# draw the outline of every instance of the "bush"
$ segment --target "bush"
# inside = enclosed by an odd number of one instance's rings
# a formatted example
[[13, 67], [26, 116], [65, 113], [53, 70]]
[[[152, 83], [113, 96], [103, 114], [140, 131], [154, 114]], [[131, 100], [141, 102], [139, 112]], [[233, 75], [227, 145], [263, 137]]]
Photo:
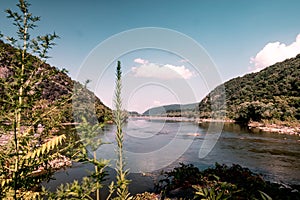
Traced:
[[242, 166], [235, 164], [231, 166], [223, 165], [216, 163], [214, 167], [202, 171], [190, 164], [186, 165], [180, 162], [180, 166], [175, 168], [169, 172], [163, 172], [164, 177], [157, 182], [155, 191], [161, 193], [162, 198], [171, 197], [190, 199], [229, 199], [275, 199], [300, 199], [300, 191], [299, 193], [300, 186], [291, 186], [287, 187], [284, 185], [273, 183], [266, 181], [259, 175], [252, 172], [247, 168], [243, 168]]

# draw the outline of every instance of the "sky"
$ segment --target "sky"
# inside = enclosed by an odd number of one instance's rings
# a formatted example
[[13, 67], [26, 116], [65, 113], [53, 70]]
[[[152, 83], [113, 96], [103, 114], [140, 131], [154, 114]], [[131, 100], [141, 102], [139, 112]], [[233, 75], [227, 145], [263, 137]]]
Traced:
[[[191, 103], [199, 101], [211, 90], [220, 83], [245, 74], [261, 70], [265, 67], [300, 53], [300, 0], [254, 0], [250, 1], [238, 0], [192, 0], [188, 1], [170, 0], [135, 0], [123, 1], [111, 0], [107, 1], [99, 0], [74, 1], [66, 0], [31, 0], [30, 11], [37, 16], [41, 16], [41, 20], [32, 35], [39, 35], [55, 31], [60, 37], [55, 47], [49, 52], [51, 57], [47, 62], [59, 68], [66, 68], [73, 79], [83, 81], [87, 79], [92, 80], [90, 88], [108, 107], [113, 107], [114, 75], [117, 60], [121, 60], [124, 78], [124, 108], [143, 112], [150, 107], [175, 103]], [[0, 31], [5, 35], [13, 35], [15, 31], [10, 20], [6, 18], [5, 9], [9, 8], [16, 10], [16, 1], [8, 0], [0, 0]], [[150, 44], [146, 47], [140, 43], [156, 40], [154, 46]], [[196, 50], [192, 50], [193, 42], [200, 47]], [[157, 36], [155, 30], [162, 31]], [[110, 49], [104, 46], [110, 44]], [[207, 70], [211, 71], [209, 75]]]

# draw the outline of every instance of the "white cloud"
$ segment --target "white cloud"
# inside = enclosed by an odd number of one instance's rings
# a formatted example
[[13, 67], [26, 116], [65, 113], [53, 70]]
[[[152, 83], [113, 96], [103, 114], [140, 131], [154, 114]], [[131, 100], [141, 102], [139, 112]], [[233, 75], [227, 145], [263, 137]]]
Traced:
[[150, 61], [139, 58], [137, 58], [133, 61], [140, 64], [145, 64], [150, 63], [148, 62]]
[[250, 59], [250, 63], [254, 64], [255, 65], [249, 69], [252, 71], [258, 71], [277, 62], [280, 62], [285, 60], [286, 59], [294, 57], [298, 54], [300, 53], [300, 34], [298, 34], [297, 38], [296, 36], [296, 41], [289, 45], [283, 44], [285, 43], [275, 42], [269, 43], [259, 52], [258, 52], [256, 56]]
[[152, 63], [148, 61], [139, 58], [134, 60], [137, 64], [138, 63], [142, 65], [138, 67], [132, 67], [131, 69], [134, 74], [134, 76], [139, 77], [157, 78], [162, 79], [168, 80], [173, 79], [189, 79], [194, 76], [192, 72], [183, 65], [181, 66], [176, 66], [169, 64], [162, 64]]

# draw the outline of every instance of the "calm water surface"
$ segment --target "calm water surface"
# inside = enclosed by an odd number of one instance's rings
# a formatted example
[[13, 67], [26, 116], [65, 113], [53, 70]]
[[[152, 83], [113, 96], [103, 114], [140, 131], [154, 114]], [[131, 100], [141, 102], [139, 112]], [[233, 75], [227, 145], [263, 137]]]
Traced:
[[[223, 164], [239, 164], [250, 169], [255, 172], [263, 174], [267, 179], [272, 181], [289, 183], [300, 184], [300, 137], [295, 135], [287, 135], [272, 133], [268, 133], [254, 132], [235, 124], [230, 123], [224, 124], [223, 130], [212, 150], [206, 157], [200, 159], [198, 155], [206, 134], [209, 123], [197, 125], [191, 122], [172, 122], [157, 120], [129, 120], [125, 127], [125, 148], [127, 152], [127, 156], [129, 168], [138, 172], [146, 172], [154, 169], [158, 170], [162, 168], [167, 169], [172, 169], [181, 162], [186, 163], [191, 163], [202, 169], [212, 166], [217, 162]], [[112, 143], [99, 148], [97, 153], [109, 158], [114, 157], [111, 153], [115, 147], [114, 143], [114, 127], [110, 127], [105, 133], [104, 140]], [[155, 158], [150, 157], [155, 156]]]
[[[224, 125], [222, 132], [219, 137], [216, 137], [216, 143], [207, 156], [203, 158], [199, 158], [199, 152], [205, 139], [209, 125], [208, 123], [198, 125], [191, 122], [174, 122], [158, 120], [131, 120], [124, 126], [125, 138], [125, 149], [127, 160], [127, 165], [131, 172], [151, 172], [155, 174], [162, 169], [168, 170], [178, 166], [180, 162], [193, 164], [201, 169], [213, 166], [216, 162], [229, 165], [233, 164], [239, 164], [250, 169], [254, 172], [262, 174], [268, 180], [276, 182], [281, 182], [289, 184], [300, 184], [300, 137], [293, 135], [285, 135], [273, 133], [268, 133], [254, 132], [235, 124], [229, 123]], [[115, 127], [112, 125], [105, 128], [104, 135], [101, 136], [103, 140], [109, 143], [101, 146], [97, 151], [97, 155], [101, 158], [112, 159], [112, 168], [115, 159], [114, 154], [115, 145], [114, 138]], [[55, 175], [58, 181], [48, 184], [54, 188], [58, 183], [67, 181], [85, 175], [85, 169], [92, 169], [92, 167], [87, 165], [83, 166], [76, 166], [68, 171], [68, 176], [63, 172], [59, 172]], [[133, 173], [130, 178], [133, 179], [134, 189], [133, 193], [145, 190], [151, 190], [153, 182], [147, 177], [142, 177]]]

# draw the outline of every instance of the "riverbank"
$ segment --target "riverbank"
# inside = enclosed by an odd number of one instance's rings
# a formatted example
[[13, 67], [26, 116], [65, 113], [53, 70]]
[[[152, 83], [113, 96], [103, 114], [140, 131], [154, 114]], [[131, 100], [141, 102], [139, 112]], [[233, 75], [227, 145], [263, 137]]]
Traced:
[[[62, 155], [50, 161], [49, 162], [47, 167], [48, 169], [50, 165], [50, 169], [55, 172], [56, 171], [61, 170], [59, 169], [64, 169], [72, 166], [72, 161], [68, 158], [65, 156]], [[31, 173], [35, 174], [42, 174], [46, 172], [45, 167], [46, 166], [41, 166], [36, 170]]]
[[250, 122], [248, 125], [249, 128], [254, 130], [255, 132], [255, 129], [261, 131], [265, 132], [269, 132], [283, 134], [296, 135], [300, 136], [300, 126], [290, 126], [278, 124], [269, 124], [257, 122]]
[[[293, 126], [290, 126], [283, 122], [279, 124], [271, 124], [259, 122], [251, 122], [247, 125], [249, 129], [254, 131], [255, 132], [259, 131], [266, 132], [277, 133], [281, 134], [296, 135], [300, 136], [300, 124], [297, 124]], [[236, 121], [231, 119], [206, 119], [196, 118], [178, 117], [174, 117], [154, 116], [133, 116], [129, 118], [135, 120], [141, 120], [160, 121], [164, 121], [185, 122], [194, 122], [198, 124], [203, 123], [217, 122], [226, 123], [236, 123]]]

